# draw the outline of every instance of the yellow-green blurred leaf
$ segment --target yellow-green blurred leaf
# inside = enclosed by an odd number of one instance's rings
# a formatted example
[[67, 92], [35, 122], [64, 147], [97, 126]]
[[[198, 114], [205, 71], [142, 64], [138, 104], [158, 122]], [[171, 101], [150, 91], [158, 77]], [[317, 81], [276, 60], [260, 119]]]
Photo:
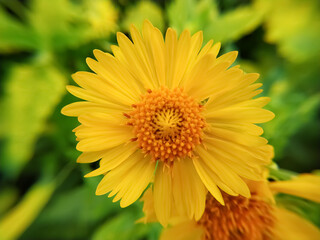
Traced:
[[5, 114], [0, 115], [1, 130], [4, 140], [4, 144], [1, 150], [0, 155], [3, 172], [9, 176], [15, 176], [32, 155], [34, 143], [42, 132], [44, 128], [46, 119], [52, 112], [64, 93], [66, 80], [62, 74], [56, 69], [49, 65], [17, 65], [11, 69], [4, 87], [4, 97], [3, 97], [0, 111]]
[[20, 22], [11, 16], [0, 6], [0, 52], [10, 52], [12, 51], [34, 49], [36, 48], [38, 43], [33, 31], [29, 27], [25, 26]]
[[0, 220], [0, 239], [5, 240], [10, 240], [17, 239], [33, 221], [39, 213], [43, 208], [50, 198], [55, 188], [55, 182], [49, 182], [47, 183], [38, 183], [33, 186], [26, 194], [21, 201]]
[[236, 40], [249, 33], [253, 31], [262, 21], [264, 13], [263, 9], [260, 11], [256, 10], [251, 6], [246, 6], [244, 7], [239, 7], [233, 10], [219, 16], [208, 25], [204, 32], [205, 39], [208, 41], [212, 38], [216, 41], [226, 42], [232, 40]]
[[212, 23], [217, 17], [219, 13], [218, 12], [217, 4], [215, 0], [199, 0], [201, 1], [193, 0], [173, 0], [167, 9], [167, 13], [169, 20], [169, 24], [180, 33], [185, 29], [189, 29], [192, 33], [200, 30], [204, 30], [207, 25]]
[[164, 26], [164, 22], [162, 14], [162, 11], [160, 7], [154, 3], [150, 1], [140, 1], [135, 5], [128, 8], [125, 13], [125, 17], [122, 22], [121, 25], [124, 30], [128, 31], [131, 24], [133, 24], [139, 28], [140, 29], [142, 28], [142, 24], [145, 19], [148, 19], [153, 25], [161, 30], [163, 30]]
[[121, 240], [126, 240], [128, 239], [135, 240], [141, 239], [148, 234], [148, 226], [143, 224], [135, 224], [136, 216], [133, 211], [126, 211], [107, 221], [99, 227], [92, 237], [93, 240], [112, 240], [116, 239]]
[[[106, 196], [98, 196], [94, 195], [96, 187], [99, 182], [99, 179], [90, 178], [85, 180], [85, 184], [74, 187], [70, 189], [65, 189], [69, 181], [64, 182], [62, 189], [52, 199], [50, 203], [43, 211], [32, 225], [21, 237], [21, 239], [72, 239], [93, 239], [89, 237], [95, 229], [99, 228], [99, 225], [106, 219], [110, 218], [120, 212], [128, 210], [121, 209], [119, 205], [112, 202], [112, 200]], [[136, 210], [133, 208], [129, 208], [129, 210]], [[36, 234], [37, 238], [34, 237]]]
[[284, 150], [287, 145], [290, 144], [289, 139], [294, 134], [301, 128], [312, 120], [315, 116], [317, 110], [320, 105], [320, 94], [315, 94], [310, 96], [306, 96], [302, 93], [296, 92], [292, 89], [287, 80], [282, 80], [273, 84], [269, 94], [271, 101], [268, 105], [268, 109], [272, 110], [276, 115], [275, 119], [264, 125], [265, 135], [267, 139], [269, 139], [271, 144], [275, 146], [275, 154], [277, 158], [281, 158]]
[[302, 1], [298, 0], [257, 0], [257, 7], [268, 9], [266, 16], [266, 40], [271, 43], [276, 43], [278, 46], [281, 54], [293, 62], [302, 62], [310, 59], [314, 59], [318, 60], [320, 53], [320, 2], [317, 0], [306, 0]]
[[290, 195], [284, 194], [278, 194], [277, 193], [276, 198], [277, 205], [287, 209], [293, 212], [294, 212], [304, 218], [307, 219], [317, 226], [320, 227], [320, 204], [301, 198]]
[[9, 187], [1, 189], [0, 196], [0, 219], [2, 216], [6, 211], [8, 209], [14, 204], [18, 197], [18, 193], [17, 189], [13, 188], [10, 188]]
[[83, 42], [87, 36], [83, 34], [87, 29], [85, 27], [89, 28], [89, 25], [84, 25], [78, 22], [81, 16], [78, 8], [73, 6], [70, 0], [58, 0], [52, 1], [34, 0], [30, 0], [30, 12], [28, 12], [28, 18], [30, 25], [36, 33], [39, 40], [39, 49], [61, 49], [67, 47], [71, 47], [76, 46]]
[[264, 9], [260, 9], [259, 11], [251, 6], [239, 7], [233, 10], [219, 14], [216, 0], [203, 0], [199, 1], [193, 0], [174, 0], [168, 8], [167, 12], [168, 12], [170, 26], [171, 26], [180, 32], [184, 29], [188, 29], [193, 33], [200, 30], [203, 30], [204, 36], [204, 42], [214, 39], [216, 41], [227, 42], [232, 40], [236, 40], [249, 33], [255, 29], [262, 21], [262, 18], [264, 14]]
[[81, 9], [82, 16], [84, 21], [88, 23], [87, 33], [88, 37], [95, 38], [102, 38], [106, 37], [111, 33], [116, 31], [118, 26], [117, 24], [118, 16], [118, 12], [111, 0], [85, 0], [82, 6], [81, 5], [82, 11]]

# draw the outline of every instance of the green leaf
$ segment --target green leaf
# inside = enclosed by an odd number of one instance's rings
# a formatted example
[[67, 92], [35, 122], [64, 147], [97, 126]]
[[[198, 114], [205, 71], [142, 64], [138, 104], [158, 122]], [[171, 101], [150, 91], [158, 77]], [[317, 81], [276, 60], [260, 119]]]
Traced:
[[46, 239], [90, 239], [92, 233], [101, 223], [105, 219], [121, 211], [125, 211], [133, 208], [129, 208], [122, 210], [118, 204], [113, 203], [111, 199], [106, 196], [95, 196], [95, 189], [100, 179], [96, 178], [86, 179], [84, 184], [76, 186], [66, 187], [67, 182], [60, 188], [64, 189], [54, 195], [50, 203], [39, 216], [30, 228], [22, 235], [21, 239], [35, 239], [39, 240]]
[[128, 239], [133, 240], [146, 239], [147, 236], [152, 239], [154, 234], [157, 233], [157, 240], [159, 236], [159, 226], [156, 224], [141, 224], [143, 223], [134, 224], [137, 219], [137, 214], [133, 211], [129, 211], [127, 210], [111, 219], [106, 221], [105, 223], [100, 226], [94, 234], [92, 238], [94, 240], [111, 240], [115, 239], [122, 240], [126, 240]]
[[27, 193], [20, 202], [3, 217], [0, 221], [0, 238], [4, 240], [10, 240], [17, 239], [33, 221], [38, 215], [50, 198], [55, 188], [55, 183], [51, 182], [43, 183], [41, 182], [34, 185]]
[[320, 227], [320, 204], [297, 197], [289, 195], [283, 194], [277, 194], [275, 198], [278, 206], [280, 206], [294, 212], [304, 218], [307, 219], [317, 226]]
[[36, 37], [31, 29], [12, 17], [0, 6], [0, 52], [9, 52], [21, 50], [29, 50], [36, 49], [38, 44], [39, 44]]
[[216, 41], [227, 42], [232, 40], [236, 40], [253, 31], [262, 21], [264, 13], [264, 9], [257, 10], [252, 6], [239, 7], [228, 12], [219, 14], [216, 1], [212, 0], [200, 0], [202, 1], [190, 0], [186, 1], [180, 0], [174, 0], [167, 10], [170, 25], [180, 33], [183, 29], [188, 29], [193, 33], [202, 29], [204, 33], [204, 42], [214, 39]]
[[197, 31], [202, 30], [213, 21], [218, 17], [218, 11], [216, 1], [212, 0], [202, 0], [198, 1], [194, 0], [176, 0], [171, 2], [171, 3], [167, 9], [167, 13], [169, 21], [169, 25], [180, 33], [185, 29], [189, 29], [193, 33]]
[[274, 163], [270, 166], [269, 167], [269, 178], [270, 178], [274, 180], [279, 180], [283, 181], [285, 180], [289, 180], [293, 177], [297, 175], [297, 173], [283, 169], [279, 169], [275, 163]]
[[270, 140], [270, 143], [275, 146], [275, 154], [277, 158], [281, 158], [282, 155], [285, 148], [289, 143], [289, 139], [301, 128], [315, 118], [316, 109], [320, 106], [320, 94], [315, 94], [307, 97], [304, 93], [298, 92], [292, 89], [288, 80], [283, 80], [281, 81], [275, 82], [270, 90], [269, 95], [272, 100], [268, 105], [268, 109], [274, 112], [276, 116], [272, 121], [264, 125], [265, 137]]
[[307, 0], [303, 1], [297, 0], [277, 0], [265, 1], [261, 0], [257, 1], [260, 8], [269, 9], [266, 15], [266, 40], [271, 43], [276, 43], [278, 46], [281, 54], [292, 62], [301, 62], [314, 59], [317, 60], [320, 53], [320, 8], [319, 1], [315, 0]]
[[18, 193], [17, 189], [8, 187], [4, 187], [6, 188], [2, 188], [0, 194], [0, 219], [6, 211], [15, 203], [18, 198]]
[[130, 30], [129, 29], [131, 24], [134, 24], [138, 29], [142, 29], [142, 24], [145, 19], [147, 19], [156, 27], [163, 31], [164, 26], [164, 22], [161, 8], [156, 4], [150, 1], [140, 1], [135, 5], [130, 7], [125, 11], [124, 16], [125, 16], [122, 22], [121, 23], [121, 27], [126, 31]]
[[262, 8], [261, 11], [256, 10], [251, 6], [247, 6], [245, 7], [239, 7], [233, 10], [221, 15], [209, 24], [207, 26], [204, 31], [204, 36], [207, 41], [212, 38], [216, 41], [227, 42], [232, 40], [234, 41], [251, 32], [255, 29], [261, 24], [263, 18], [264, 12]]
[[1, 162], [3, 173], [10, 177], [16, 176], [27, 161], [31, 158], [35, 141], [43, 131], [45, 127], [46, 120], [51, 114], [65, 92], [65, 86], [66, 80], [57, 69], [49, 65], [16, 65], [10, 70], [6, 83], [0, 111], [6, 114], [1, 114], [0, 119], [2, 136], [5, 140], [0, 153]]
[[80, 21], [82, 13], [79, 8], [72, 5], [71, 1], [67, 0], [44, 1], [42, 0], [30, 0], [30, 12], [28, 12], [28, 22], [39, 38], [39, 44], [38, 48], [42, 50], [44, 49], [48, 50], [56, 49], [58, 50], [77, 46], [85, 41], [88, 37], [85, 33], [90, 26], [82, 24]]
[[87, 24], [86, 28], [88, 37], [93, 39], [100, 38], [105, 39], [110, 33], [114, 33], [118, 27], [117, 19], [118, 21], [118, 12], [116, 8], [113, 4], [111, 0], [84, 0], [83, 3], [79, 7], [81, 12], [81, 16], [77, 16], [78, 18], [80, 17], [83, 22]]

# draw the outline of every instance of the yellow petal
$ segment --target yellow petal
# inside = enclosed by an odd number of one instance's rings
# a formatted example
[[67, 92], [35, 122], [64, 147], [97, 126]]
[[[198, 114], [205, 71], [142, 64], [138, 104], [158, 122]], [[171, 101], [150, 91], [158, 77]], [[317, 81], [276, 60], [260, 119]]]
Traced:
[[271, 182], [270, 185], [271, 190], [276, 193], [283, 193], [292, 195], [304, 198], [313, 201], [320, 203], [320, 176], [318, 176], [310, 174], [302, 174], [290, 180], [286, 181], [279, 181]]
[[171, 210], [173, 201], [172, 190], [172, 180], [171, 171], [164, 167], [162, 162], [159, 162], [156, 172], [155, 176], [154, 185], [154, 200], [156, 216], [161, 224], [166, 227], [171, 216]]
[[[115, 74], [111, 72], [101, 63], [90, 58], [86, 59], [87, 64], [93, 71], [97, 73], [95, 80], [97, 84], [94, 88], [97, 89], [96, 92], [99, 92], [99, 87], [101, 93], [117, 102], [121, 103], [121, 104], [130, 106], [138, 100], [139, 100], [139, 94], [134, 94], [130, 88], [126, 88], [124, 84], [118, 84], [120, 77]], [[75, 78], [78, 76], [76, 75], [73, 77]], [[108, 81], [105, 79], [111, 79]]]
[[245, 133], [258, 136], [263, 134], [263, 129], [260, 127], [251, 123], [232, 122], [223, 122], [210, 121], [206, 122], [208, 123], [214, 128], [221, 128], [234, 131], [236, 132]]
[[[99, 94], [101, 93], [93, 92], [92, 90], [88, 90], [73, 86], [70, 85], [66, 87], [69, 92], [73, 95], [81, 99], [86, 100], [91, 102], [108, 106], [111, 104], [113, 107], [114, 105], [114, 103], [105, 95]], [[126, 108], [126, 105], [121, 105], [119, 102], [119, 104], [122, 108]]]
[[217, 138], [232, 142], [240, 145], [252, 147], [257, 147], [262, 146], [267, 144], [269, 142], [264, 138], [244, 133], [242, 133], [223, 128], [221, 128], [210, 126], [210, 129], [206, 129], [206, 132], [208, 137]]
[[176, 53], [177, 43], [178, 43], [176, 31], [175, 32], [172, 28], [168, 28], [165, 38], [165, 53], [166, 73], [166, 84], [168, 87], [172, 87], [175, 68], [176, 62]]
[[119, 50], [124, 53], [123, 56], [125, 60], [124, 62], [122, 58], [118, 58], [119, 54], [115, 54], [116, 58], [123, 63], [133, 77], [141, 82], [146, 89], [154, 89], [159, 86], [151, 70], [149, 64], [148, 59], [146, 59], [147, 56], [145, 52], [137, 51], [136, 46], [122, 33], [117, 32], [117, 40], [120, 48]]
[[221, 47], [221, 43], [219, 42], [217, 43], [215, 43], [209, 51], [209, 53], [214, 55], [216, 58], [219, 52]]
[[236, 193], [248, 198], [250, 197], [250, 191], [246, 183], [230, 168], [223, 162], [219, 160], [215, 154], [206, 150], [202, 147], [198, 147], [197, 149], [197, 153], [198, 153], [201, 159], [200, 161], [207, 163], [206, 164], [221, 180], [226, 185]]
[[[213, 97], [214, 94], [217, 99], [217, 96], [222, 95], [222, 96], [227, 92], [228, 92], [231, 87], [237, 84], [237, 79], [241, 79], [242, 70], [234, 68], [226, 69], [230, 67], [231, 63], [230, 61], [225, 61], [223, 62], [215, 60], [215, 61], [210, 63], [211, 67], [203, 70], [203, 72], [198, 78], [193, 80], [193, 86], [189, 87], [191, 95], [201, 100], [205, 99], [209, 97], [209, 103]], [[211, 56], [211, 58], [215, 58], [215, 56], [210, 54], [206, 54], [208, 55], [204, 57]], [[216, 104], [213, 105], [216, 106]]]
[[89, 152], [85, 152], [80, 155], [77, 160], [78, 163], [91, 163], [99, 160], [109, 151], [107, 150], [102, 150], [104, 151]]
[[79, 116], [78, 119], [81, 124], [87, 127], [91, 127], [103, 129], [111, 129], [109, 130], [121, 128], [119, 129], [125, 129], [129, 131], [132, 130], [126, 124], [125, 126], [126, 120], [127, 119], [123, 116], [123, 112], [117, 111], [119, 112], [115, 112], [112, 114], [99, 112], [89, 113]]
[[[221, 193], [218, 187], [217, 188], [217, 184], [221, 183], [221, 180], [219, 183], [217, 177], [213, 171], [211, 171], [201, 159], [193, 159], [193, 161], [195, 168], [201, 179], [204, 184], [213, 197], [223, 205], [224, 205], [224, 201]], [[232, 194], [233, 192], [232, 190], [228, 191], [228, 186], [225, 190], [228, 194], [232, 195]], [[223, 187], [223, 183], [220, 187], [221, 188]], [[233, 195], [237, 195], [235, 194], [233, 194]]]
[[269, 103], [271, 99], [268, 97], [259, 97], [259, 98], [248, 100], [232, 106], [235, 107], [255, 107], [259, 108], [263, 107]]
[[255, 107], [228, 107], [230, 108], [226, 108], [218, 110], [206, 111], [205, 115], [207, 119], [209, 119], [213, 121], [236, 121], [240, 122], [259, 123], [263, 123], [269, 121], [273, 119], [275, 115], [270, 111], [261, 108]]
[[155, 166], [155, 162], [152, 162], [150, 158], [144, 158], [142, 154], [138, 151], [133, 154], [126, 160], [106, 174], [99, 184], [96, 191], [96, 195], [101, 195], [106, 193], [112, 191], [109, 195], [109, 197], [116, 195], [114, 201], [121, 199], [120, 204], [121, 207], [125, 207], [131, 204], [137, 200], [148, 185], [152, 178]]
[[61, 113], [67, 116], [78, 116], [83, 114], [87, 114], [89, 112], [100, 112], [112, 114], [113, 113], [124, 112], [128, 111], [126, 110], [128, 109], [120, 105], [111, 103], [111, 102], [107, 104], [101, 104], [89, 102], [83, 101], [85, 102], [75, 102], [68, 105], [62, 108]]
[[[240, 103], [244, 101], [252, 99], [254, 97], [259, 94], [264, 90], [258, 88], [262, 87], [262, 83], [257, 83], [247, 86], [243, 87], [239, 86], [242, 78], [244, 77], [240, 74], [236, 79], [232, 79], [226, 78], [222, 75], [220, 79], [220, 84], [222, 84], [222, 88], [220, 85], [220, 91], [219, 89], [213, 92], [209, 99], [208, 103], [211, 103], [215, 105], [215, 108], [224, 108], [229, 107], [235, 104]], [[226, 87], [225, 89], [225, 84], [223, 87], [223, 82], [225, 82], [229, 80], [230, 82], [227, 89]], [[230, 70], [230, 74], [234, 73], [232, 72], [231, 71], [233, 68], [228, 70], [229, 71]], [[225, 75], [227, 74], [226, 72]]]
[[[184, 75], [179, 84], [180, 87], [184, 88], [189, 85], [186, 82], [186, 80], [190, 80], [185, 76], [188, 76], [194, 67], [194, 66], [199, 65], [198, 62], [202, 60], [202, 57], [198, 55], [202, 45], [203, 39], [203, 35], [202, 31], [199, 31], [192, 36], [190, 42], [190, 46], [188, 58], [189, 59], [187, 64], [188, 64], [185, 75]], [[215, 60], [215, 55], [213, 54], [210, 55], [214, 58], [212, 59]], [[206, 56], [206, 54], [203, 55]]]
[[[215, 47], [212, 47], [213, 41], [214, 40], [209, 40], [205, 45], [200, 51], [197, 57], [197, 61], [201, 59], [203, 57], [208, 53], [212, 51], [210, 50]], [[215, 45], [217, 45], [216, 43]]]
[[159, 87], [160, 86], [165, 86], [165, 45], [164, 40], [162, 34], [159, 29], [156, 28], [152, 26], [152, 25], [149, 21], [145, 21], [143, 25], [143, 29], [142, 31], [146, 46], [149, 57], [149, 62], [152, 67], [151, 68], [155, 75], [157, 79]]
[[207, 87], [212, 87], [208, 84], [212, 83], [212, 86], [215, 82], [215, 78], [225, 71], [230, 65], [230, 62], [220, 62], [213, 65], [215, 59], [215, 55], [207, 54], [200, 60], [194, 66], [185, 77], [184, 83], [184, 87], [188, 93], [198, 99], [202, 100], [209, 96], [212, 91], [208, 91]]
[[204, 233], [204, 229], [199, 226], [193, 221], [187, 221], [169, 228], [164, 229], [160, 237], [160, 240], [202, 240], [203, 238]]
[[211, 149], [210, 153], [215, 156], [216, 160], [219, 162], [223, 162], [227, 168], [232, 169], [235, 173], [244, 178], [257, 181], [262, 180], [262, 166], [261, 168], [257, 162], [256, 166], [247, 163], [245, 155], [239, 159], [239, 155], [233, 153], [231, 149], [225, 150], [227, 149], [219, 148], [217, 145], [216, 147]]
[[85, 175], [85, 177], [91, 177], [106, 173], [111, 170], [118, 166], [123, 162], [129, 158], [138, 148], [137, 144], [134, 142], [132, 142], [127, 144], [123, 144], [114, 148], [105, 151], [102, 159], [100, 162], [100, 167], [97, 169]]
[[174, 70], [173, 71], [172, 86], [170, 87], [174, 88], [178, 87], [182, 78], [186, 71], [188, 66], [188, 62], [190, 61], [189, 54], [190, 56], [190, 52], [191, 38], [190, 33], [188, 30], [184, 30], [181, 34], [178, 41], [177, 45], [175, 61], [176, 61]]
[[196, 220], [199, 220], [202, 215], [204, 211], [205, 207], [206, 196], [207, 192], [199, 176], [196, 171], [191, 159], [187, 158], [181, 160], [174, 163], [173, 170], [173, 178], [172, 182], [173, 186], [173, 192], [174, 200], [176, 204], [176, 208], [181, 215], [187, 215], [191, 220], [194, 216]]
[[218, 149], [224, 152], [232, 159], [232, 155], [235, 161], [239, 163], [239, 156], [241, 156], [241, 164], [248, 164], [248, 166], [266, 165], [270, 163], [271, 159], [273, 156], [273, 148], [269, 145], [265, 145], [253, 147], [242, 145], [241, 142], [236, 143], [227, 139], [216, 137], [210, 134], [206, 134], [204, 138], [204, 142], [205, 146], [211, 149]]
[[287, 210], [280, 208], [275, 208], [274, 213], [277, 220], [274, 225], [274, 234], [276, 240], [316, 240], [320, 239], [320, 230], [315, 226], [307, 220]]
[[122, 91], [129, 96], [133, 97], [135, 99], [139, 100], [139, 96], [142, 94], [141, 89], [137, 80], [132, 77], [126, 68], [121, 65], [116, 59], [115, 57], [108, 53], [105, 53], [97, 49], [93, 51], [94, 55], [104, 69], [103, 73], [106, 78], [103, 79], [114, 86], [121, 91]]
[[80, 141], [77, 145], [77, 150], [84, 152], [99, 151], [108, 149], [129, 141], [133, 136], [132, 132], [128, 131], [126, 130], [128, 129], [122, 129], [118, 128], [99, 136], [94, 136], [85, 138], [80, 140]]
[[231, 63], [232, 64], [236, 59], [238, 55], [238, 51], [232, 51], [230, 52], [229, 52], [225, 54], [224, 54], [218, 58], [217, 57], [217, 61], [225, 62], [226, 61], [230, 61]]
[[155, 214], [154, 204], [154, 200], [153, 196], [152, 189], [150, 186], [144, 193], [140, 200], [143, 202], [143, 209], [144, 217], [140, 218], [137, 222], [138, 223], [143, 222], [141, 223], [157, 222], [157, 218]]

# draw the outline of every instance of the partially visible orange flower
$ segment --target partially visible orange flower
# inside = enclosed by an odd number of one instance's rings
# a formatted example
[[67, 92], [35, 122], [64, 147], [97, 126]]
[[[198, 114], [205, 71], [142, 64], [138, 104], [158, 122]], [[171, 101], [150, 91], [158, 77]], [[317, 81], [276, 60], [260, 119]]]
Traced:
[[[249, 199], [239, 196], [230, 196], [224, 194], [225, 206], [220, 205], [209, 193], [207, 197], [205, 213], [198, 221], [190, 220], [177, 215], [173, 216], [170, 221], [173, 226], [164, 230], [161, 236], [160, 240], [231, 240], [314, 240], [320, 239], [320, 230], [307, 220], [294, 213], [287, 210], [276, 203], [271, 193], [281, 192], [305, 198], [320, 203], [320, 177], [308, 174], [305, 174], [288, 181], [266, 182], [255, 182], [251, 181], [248, 183], [251, 191], [251, 198]], [[143, 195], [145, 217], [139, 221], [149, 222], [157, 220], [152, 207], [151, 191]], [[296, 188], [292, 188], [295, 184]]]

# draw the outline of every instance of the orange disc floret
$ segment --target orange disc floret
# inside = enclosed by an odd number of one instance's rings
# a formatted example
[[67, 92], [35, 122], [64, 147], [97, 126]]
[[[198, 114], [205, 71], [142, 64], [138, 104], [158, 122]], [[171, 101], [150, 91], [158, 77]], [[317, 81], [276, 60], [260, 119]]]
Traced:
[[136, 138], [132, 139], [137, 141], [144, 154], [150, 154], [153, 160], [160, 160], [168, 163], [180, 158], [187, 156], [192, 157], [192, 152], [196, 145], [200, 144], [202, 139], [202, 130], [205, 125], [205, 120], [201, 113], [203, 110], [203, 106], [195, 101], [192, 97], [186, 95], [180, 87], [173, 90], [163, 87], [155, 91], [148, 90], [146, 94], [142, 96], [140, 102], [132, 105], [133, 109], [131, 112], [123, 114], [128, 118], [127, 124], [132, 126]]
[[276, 220], [274, 216], [272, 206], [261, 198], [255, 193], [253, 193], [250, 199], [240, 196], [231, 196], [223, 193], [223, 197], [225, 202], [225, 206], [222, 205], [209, 194], [207, 198], [205, 212], [197, 224], [202, 226], [205, 230], [205, 240], [211, 240], [215, 239], [226, 240], [230, 239], [239, 240], [257, 240], [255, 239], [268, 240], [273, 239], [272, 229]]

